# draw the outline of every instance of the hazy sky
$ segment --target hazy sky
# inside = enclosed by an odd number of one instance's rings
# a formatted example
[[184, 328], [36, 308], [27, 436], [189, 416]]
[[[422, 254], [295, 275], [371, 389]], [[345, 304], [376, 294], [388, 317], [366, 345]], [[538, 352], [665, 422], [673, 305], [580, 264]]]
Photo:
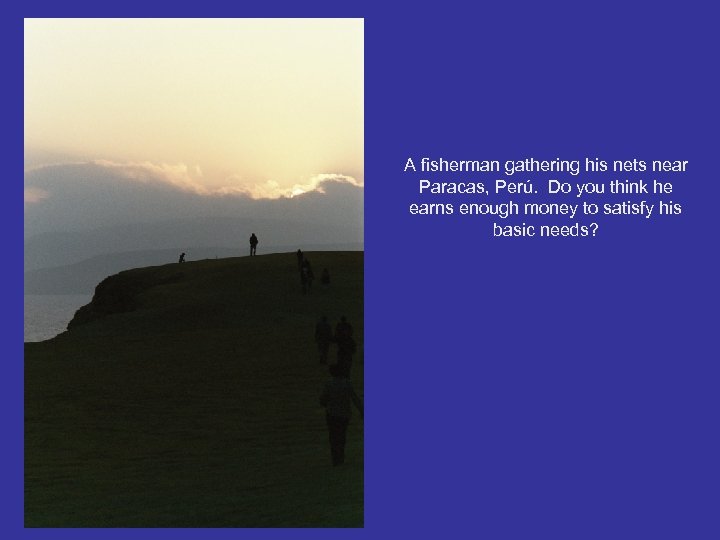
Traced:
[[195, 191], [244, 190], [256, 196], [273, 196], [306, 190], [328, 175], [363, 185], [363, 20], [353, 19], [25, 19], [25, 138], [26, 164], [33, 167], [67, 161], [97, 161], [111, 167], [144, 167], [166, 177], [170, 183]]

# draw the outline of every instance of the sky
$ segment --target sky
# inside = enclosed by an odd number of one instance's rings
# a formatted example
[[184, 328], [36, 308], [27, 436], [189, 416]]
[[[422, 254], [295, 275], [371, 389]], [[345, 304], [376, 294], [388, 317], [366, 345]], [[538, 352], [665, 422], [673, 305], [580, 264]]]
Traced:
[[[179, 189], [202, 195], [244, 194], [256, 199], [292, 196], [315, 189], [327, 178], [363, 187], [363, 20], [353, 19], [26, 19], [24, 28], [25, 94], [25, 174], [67, 164], [90, 163], [110, 169], [130, 182], [147, 173]], [[41, 202], [51, 194], [26, 182], [25, 205]]]

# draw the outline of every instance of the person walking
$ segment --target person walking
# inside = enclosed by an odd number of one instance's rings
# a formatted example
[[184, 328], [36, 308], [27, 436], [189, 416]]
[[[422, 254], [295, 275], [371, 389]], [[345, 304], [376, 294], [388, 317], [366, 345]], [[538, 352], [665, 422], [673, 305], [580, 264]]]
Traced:
[[345, 458], [345, 451], [347, 430], [351, 416], [353, 404], [358, 410], [361, 418], [363, 418], [363, 406], [362, 402], [355, 392], [348, 377], [342, 371], [338, 365], [333, 364], [328, 368], [332, 379], [325, 384], [320, 399], [320, 405], [326, 409], [326, 421], [328, 428], [331, 457], [333, 466], [343, 465]]
[[328, 268], [324, 268], [321, 275], [321, 280], [320, 280], [323, 287], [324, 288], [325, 288], [329, 287], [330, 283], [330, 276]]
[[312, 283], [314, 279], [314, 274], [309, 259], [304, 259], [302, 272], [303, 270], [307, 289], [308, 293], [312, 287]]

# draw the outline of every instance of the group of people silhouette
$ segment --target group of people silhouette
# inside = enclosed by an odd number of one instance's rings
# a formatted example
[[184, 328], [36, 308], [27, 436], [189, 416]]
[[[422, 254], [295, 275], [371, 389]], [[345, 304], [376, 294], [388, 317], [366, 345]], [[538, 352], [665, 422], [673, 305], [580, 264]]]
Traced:
[[[333, 466], [343, 465], [345, 459], [346, 435], [351, 416], [353, 404], [358, 410], [362, 419], [364, 417], [362, 400], [357, 396], [350, 380], [352, 365], [352, 358], [357, 346], [353, 336], [353, 327], [343, 314], [333, 330], [327, 316], [323, 314], [316, 324], [314, 337], [317, 346], [321, 365], [328, 365], [329, 352], [331, 344], [337, 344], [337, 362], [329, 365], [331, 379], [325, 383], [319, 402], [321, 406], [325, 408], [332, 462]], [[304, 295], [310, 292], [314, 278], [313, 267], [300, 248], [296, 253], [297, 265], [300, 276], [302, 291]], [[330, 284], [330, 274], [328, 268], [324, 268], [321, 275], [321, 284], [326, 289]]]
[[356, 345], [353, 335], [353, 328], [344, 315], [340, 319], [333, 331], [325, 315], [322, 315], [315, 328], [315, 339], [318, 349], [321, 364], [327, 364], [330, 346], [332, 342], [337, 345], [337, 364], [344, 373], [349, 377], [352, 365], [352, 357], [356, 349]]
[[[298, 268], [300, 276], [301, 288], [304, 295], [310, 292], [312, 288], [312, 284], [315, 278], [311, 263], [305, 256], [301, 249], [298, 249], [296, 253]], [[328, 268], [323, 268], [320, 279], [322, 287], [325, 288], [329, 287], [330, 283], [330, 274]]]
[[[329, 352], [332, 344], [337, 345], [337, 358], [335, 363], [329, 365], [331, 379], [325, 383], [319, 401], [321, 406], [325, 408], [332, 462], [334, 467], [344, 463], [347, 430], [354, 405], [363, 419], [363, 403], [354, 390], [350, 380], [353, 356], [357, 347], [353, 334], [353, 327], [343, 314], [333, 330], [326, 315], [322, 315], [315, 328], [315, 341], [318, 348], [321, 365], [328, 365]], [[299, 248], [296, 255], [303, 295], [310, 293], [314, 276], [311, 264]], [[250, 256], [255, 256], [259, 241], [256, 233], [250, 235]], [[320, 278], [322, 286], [326, 289], [330, 284], [330, 274], [328, 268], [324, 268]], [[185, 252], [179, 255], [178, 263], [185, 263]]]

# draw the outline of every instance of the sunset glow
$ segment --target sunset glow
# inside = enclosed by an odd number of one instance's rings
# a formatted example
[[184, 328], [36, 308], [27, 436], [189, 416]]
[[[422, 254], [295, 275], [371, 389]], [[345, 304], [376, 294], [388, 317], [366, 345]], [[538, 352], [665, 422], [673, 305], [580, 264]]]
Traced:
[[[316, 188], [324, 177], [340, 178], [360, 187], [363, 183], [363, 21], [359, 19], [246, 19], [29, 19], [25, 21], [25, 144], [27, 169], [61, 162], [95, 162], [132, 171], [152, 170], [178, 188], [202, 194], [243, 193], [256, 197], [293, 196]], [[41, 194], [26, 192], [26, 201], [36, 200]]]

